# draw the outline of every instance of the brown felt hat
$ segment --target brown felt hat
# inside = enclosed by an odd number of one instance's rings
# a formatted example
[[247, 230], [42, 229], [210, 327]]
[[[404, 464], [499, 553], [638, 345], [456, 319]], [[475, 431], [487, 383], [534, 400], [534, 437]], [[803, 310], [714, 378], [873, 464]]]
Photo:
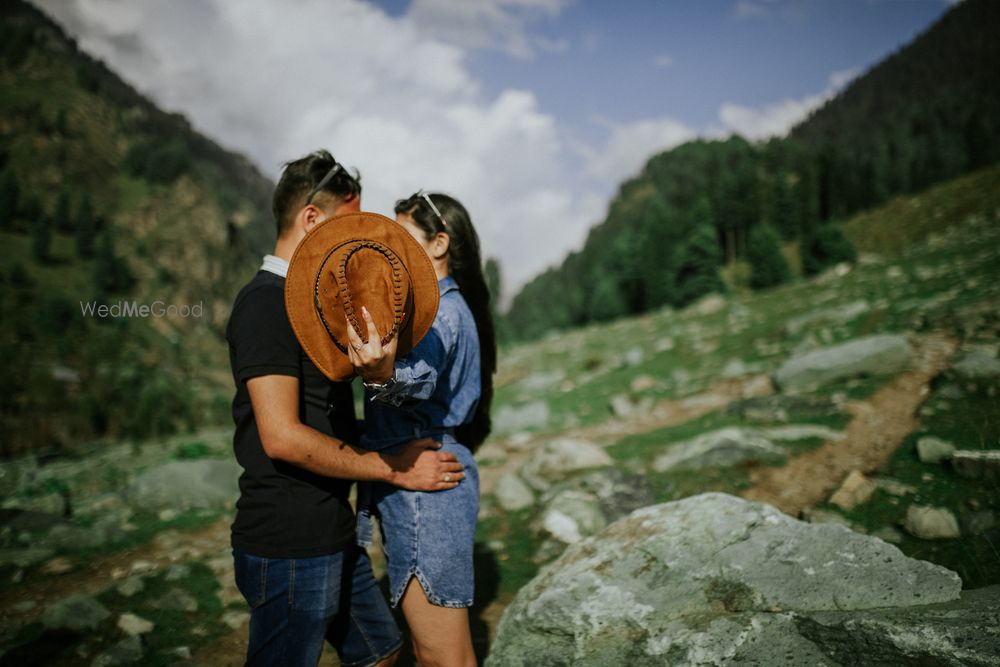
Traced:
[[362, 305], [368, 309], [385, 343], [398, 336], [397, 358], [411, 350], [431, 328], [439, 303], [439, 287], [434, 269], [425, 251], [406, 229], [383, 215], [361, 212], [334, 216], [316, 226], [300, 242], [289, 264], [285, 286], [286, 309], [293, 329], [304, 350], [324, 375], [334, 381], [348, 380], [355, 374], [347, 353], [349, 343], [347, 328], [349, 321], [361, 339], [367, 343], [367, 327], [361, 313]]

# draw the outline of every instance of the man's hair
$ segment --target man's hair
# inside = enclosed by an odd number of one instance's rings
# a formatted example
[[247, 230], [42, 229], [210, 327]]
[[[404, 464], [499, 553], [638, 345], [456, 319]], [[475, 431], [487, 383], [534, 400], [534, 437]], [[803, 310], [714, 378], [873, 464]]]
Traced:
[[337, 162], [327, 150], [317, 150], [304, 157], [285, 163], [281, 176], [275, 188], [272, 203], [272, 209], [279, 237], [291, 228], [295, 216], [301, 208], [309, 203], [328, 204], [331, 198], [337, 198], [344, 202], [350, 201], [361, 195], [360, 175], [356, 169], [349, 171]]

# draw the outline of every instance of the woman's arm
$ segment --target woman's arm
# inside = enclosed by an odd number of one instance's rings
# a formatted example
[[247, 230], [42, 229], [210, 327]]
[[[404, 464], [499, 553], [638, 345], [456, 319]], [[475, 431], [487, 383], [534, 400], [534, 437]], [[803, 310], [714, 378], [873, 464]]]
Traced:
[[430, 398], [436, 387], [439, 376], [439, 371], [445, 367], [451, 349], [445, 343], [437, 326], [433, 327], [412, 351], [403, 357], [395, 361], [394, 367], [393, 384], [371, 395], [369, 399], [397, 407]]

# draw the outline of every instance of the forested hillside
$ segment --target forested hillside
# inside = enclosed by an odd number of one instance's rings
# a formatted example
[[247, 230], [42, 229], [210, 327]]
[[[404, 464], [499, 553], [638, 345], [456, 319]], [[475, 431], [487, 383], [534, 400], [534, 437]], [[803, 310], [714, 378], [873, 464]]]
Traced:
[[[184, 117], [160, 110], [104, 66], [78, 50], [73, 40], [36, 8], [22, 2], [5, 2], [0, 13], [0, 266], [0, 353], [6, 368], [0, 379], [0, 407], [4, 428], [0, 454], [66, 448], [101, 435], [138, 437], [225, 419], [230, 391], [223, 331], [234, 290], [248, 277], [273, 234], [268, 210], [271, 185], [243, 156], [227, 151], [193, 130]], [[115, 304], [120, 301], [202, 308], [188, 316], [98, 317], [83, 312], [87, 303]]]
[[[528, 283], [513, 301], [507, 319], [511, 333], [518, 338], [533, 338], [548, 330], [567, 328], [669, 305], [682, 306], [707, 293], [724, 289], [718, 270], [723, 263], [767, 257], [783, 262], [773, 250], [778, 236], [797, 247], [803, 274], [814, 274], [834, 262], [853, 259], [853, 251], [840, 232], [838, 222], [856, 212], [995, 162], [1000, 156], [1000, 89], [993, 81], [1000, 64], [1000, 46], [992, 29], [1000, 23], [1000, 2], [971, 0], [958, 4], [922, 35], [850, 84], [847, 89], [792, 130], [789, 137], [754, 145], [737, 136], [721, 141], [693, 141], [651, 158], [638, 176], [623, 183], [603, 222], [592, 229], [582, 249]], [[771, 277], [749, 283], [768, 287], [785, 269], [766, 265], [757, 268]]]

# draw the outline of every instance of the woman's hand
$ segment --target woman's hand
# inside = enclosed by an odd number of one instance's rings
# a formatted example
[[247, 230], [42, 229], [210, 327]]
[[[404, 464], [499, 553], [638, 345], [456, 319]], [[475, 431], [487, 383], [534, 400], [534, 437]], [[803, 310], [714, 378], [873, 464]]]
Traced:
[[367, 326], [367, 343], [363, 342], [348, 319], [347, 327], [349, 343], [348, 352], [349, 358], [356, 371], [366, 382], [377, 383], [385, 382], [393, 376], [393, 368], [398, 341], [395, 335], [384, 347], [381, 342], [381, 336], [369, 312], [363, 305], [361, 309], [363, 318]]

